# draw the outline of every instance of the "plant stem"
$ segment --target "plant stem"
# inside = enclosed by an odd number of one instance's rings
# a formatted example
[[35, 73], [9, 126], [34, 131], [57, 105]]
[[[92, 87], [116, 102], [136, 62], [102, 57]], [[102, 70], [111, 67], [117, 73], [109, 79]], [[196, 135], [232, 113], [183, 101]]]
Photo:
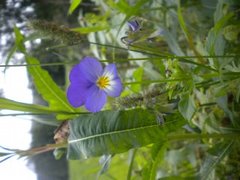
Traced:
[[66, 148], [67, 146], [67, 141], [66, 143], [52, 144], [48, 144], [44, 146], [40, 147], [33, 148], [26, 150], [22, 150], [16, 151], [16, 154], [20, 156], [21, 157], [27, 156], [31, 156], [39, 154], [53, 150], [57, 148]]
[[187, 78], [182, 78], [180, 79], [169, 79], [155, 80], [149, 80], [141, 81], [129, 82], [125, 82], [122, 84], [126, 85], [141, 84], [146, 84], [157, 83], [161, 83], [172, 82], [179, 81], [190, 80]]
[[133, 166], [134, 161], [137, 150], [138, 149], [133, 149], [131, 155], [131, 157], [129, 167], [127, 176], [127, 180], [131, 180], [131, 178]]
[[207, 103], [198, 105], [201, 107], [209, 106], [213, 106], [217, 104], [216, 102], [211, 102], [213, 103]]
[[69, 64], [74, 64], [74, 62], [56, 62], [54, 63], [49, 63], [35, 64], [22, 64], [8, 65], [10, 64], [4, 65], [0, 65], [0, 67], [6, 67], [4, 68], [9, 67], [23, 67], [38, 66], [43, 66], [41, 67], [46, 66], [59, 66]]
[[172, 135], [168, 135], [167, 138], [170, 142], [171, 141], [186, 140], [193, 139], [205, 139], [216, 138], [214, 139], [223, 138], [232, 139], [236, 139], [240, 138], [239, 133], [230, 133], [220, 134], [214, 133], [212, 134], [186, 134]]

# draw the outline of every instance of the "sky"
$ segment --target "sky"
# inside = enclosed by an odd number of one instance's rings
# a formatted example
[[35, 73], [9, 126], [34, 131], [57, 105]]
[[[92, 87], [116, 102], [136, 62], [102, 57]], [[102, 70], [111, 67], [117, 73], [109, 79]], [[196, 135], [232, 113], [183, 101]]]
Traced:
[[[30, 148], [31, 138], [30, 130], [31, 128], [31, 121], [30, 117], [22, 116], [0, 116], [0, 146], [12, 149], [20, 149], [22, 150]], [[32, 103], [33, 98], [32, 95], [32, 91], [28, 87], [28, 81], [26, 69], [25, 67], [12, 67], [7, 69], [5, 73], [3, 73], [4, 68], [0, 67], [0, 89], [3, 89], [4, 97], [16, 101], [27, 103]], [[33, 170], [30, 166], [27, 166], [27, 159], [18, 159], [18, 157], [14, 157], [5, 161], [0, 164], [0, 179], [3, 180], [7, 179], [8, 180], [15, 180], [17, 176], [25, 180], [37, 180], [36, 176]], [[1, 110], [0, 113], [5, 114], [12, 113], [12, 111], [6, 110]]]

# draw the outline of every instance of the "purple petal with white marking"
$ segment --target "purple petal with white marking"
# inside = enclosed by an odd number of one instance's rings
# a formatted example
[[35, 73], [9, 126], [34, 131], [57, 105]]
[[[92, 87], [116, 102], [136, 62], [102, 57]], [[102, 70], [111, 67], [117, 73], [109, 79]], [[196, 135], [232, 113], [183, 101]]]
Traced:
[[120, 96], [121, 93], [123, 89], [121, 81], [119, 78], [117, 78], [115, 79], [111, 81], [110, 80], [110, 85], [106, 88], [104, 90], [107, 94], [107, 95], [112, 97], [116, 97]]
[[96, 112], [100, 111], [103, 107], [107, 100], [107, 96], [105, 92], [97, 87], [98, 86], [93, 85], [89, 90], [88, 88], [88, 93], [85, 105], [86, 109], [91, 112]]
[[118, 78], [119, 78], [117, 71], [116, 65], [114, 64], [111, 64], [107, 65], [104, 69], [102, 76], [106, 76], [107, 77], [111, 80]]

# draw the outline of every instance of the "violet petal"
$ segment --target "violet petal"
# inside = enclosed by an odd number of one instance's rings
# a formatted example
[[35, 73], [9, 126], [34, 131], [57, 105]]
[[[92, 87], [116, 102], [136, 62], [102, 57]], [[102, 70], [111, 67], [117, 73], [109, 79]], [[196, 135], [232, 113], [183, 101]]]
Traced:
[[84, 58], [83, 59], [79, 64], [80, 71], [87, 80], [92, 82], [95, 83], [98, 77], [102, 74], [103, 70], [101, 63], [95, 58], [91, 57], [86, 57]]
[[91, 112], [97, 112], [101, 110], [106, 102], [107, 98], [107, 96], [105, 92], [97, 87], [98, 86], [94, 85], [89, 89], [88, 88], [88, 93], [85, 105], [86, 109]]
[[70, 82], [73, 83], [78, 83], [82, 82], [84, 83], [88, 83], [87, 78], [86, 80], [85, 76], [80, 67], [80, 64], [78, 64], [74, 66], [71, 70], [69, 77]]
[[67, 93], [67, 98], [69, 102], [73, 107], [77, 107], [81, 106], [85, 103], [86, 99], [86, 95], [88, 91], [89, 90], [85, 87], [81, 85], [83, 84], [76, 83], [72, 83], [68, 88]]

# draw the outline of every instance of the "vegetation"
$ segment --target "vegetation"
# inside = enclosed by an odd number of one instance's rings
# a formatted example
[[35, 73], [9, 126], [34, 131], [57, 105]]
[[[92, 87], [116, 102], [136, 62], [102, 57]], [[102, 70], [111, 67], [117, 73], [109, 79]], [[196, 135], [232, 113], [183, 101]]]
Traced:
[[[14, 28], [16, 38], [14, 47], [9, 53], [8, 60], [16, 52], [23, 54], [26, 61], [21, 66], [27, 66], [36, 88], [48, 105], [26, 104], [3, 98], [0, 99], [0, 108], [27, 112], [31, 114], [54, 114], [59, 121], [68, 121], [67, 132], [57, 143], [25, 151], [14, 150], [9, 154], [0, 154], [8, 158], [15, 154], [26, 156], [55, 149], [55, 157], [60, 158], [65, 152], [69, 162], [70, 179], [74, 180], [87, 179], [192, 179], [238, 179], [240, 175], [239, 151], [240, 117], [240, 62], [238, 53], [240, 49], [239, 12], [240, 3], [236, 0], [201, 1], [129, 0], [120, 0], [116, 2], [114, 0], [102, 1], [94, 0], [95, 11], [91, 13], [80, 13], [79, 21], [80, 27], [73, 28], [63, 27], [55, 23], [38, 20], [29, 22], [29, 26], [35, 35], [24, 36], [18, 28]], [[65, 65], [67, 69], [77, 63], [82, 58], [74, 55], [67, 61], [43, 64], [38, 57], [33, 57], [30, 50], [26, 48], [24, 42], [31, 41], [37, 38], [48, 39], [56, 41], [55, 46], [47, 47], [46, 51], [77, 48], [84, 44], [88, 44], [81, 56], [89, 55], [98, 58], [100, 62], [107, 64], [112, 63], [116, 64], [124, 89], [119, 98], [109, 98], [102, 111], [95, 113], [88, 112], [83, 108], [73, 108], [68, 102], [65, 90], [70, 82], [66, 82], [66, 88], [62, 90], [42, 66], [52, 66]], [[73, 0], [68, 11], [69, 17], [81, 4], [81, 0]], [[64, 51], [59, 51], [60, 56], [65, 56]], [[19, 66], [5, 64], [4, 67], [15, 66]]]

